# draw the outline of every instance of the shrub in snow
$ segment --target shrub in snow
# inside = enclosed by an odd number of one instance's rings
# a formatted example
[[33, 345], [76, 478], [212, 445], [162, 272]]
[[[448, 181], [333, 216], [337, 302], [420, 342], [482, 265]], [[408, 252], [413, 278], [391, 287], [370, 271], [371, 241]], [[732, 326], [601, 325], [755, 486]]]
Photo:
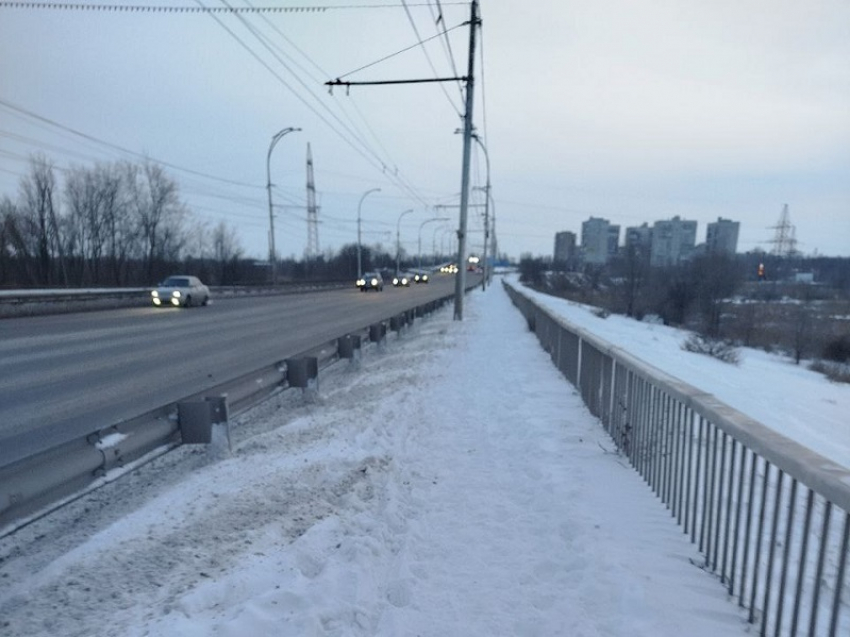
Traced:
[[822, 355], [824, 359], [838, 363], [846, 363], [850, 362], [850, 335], [842, 335], [827, 342], [823, 349]]
[[834, 382], [846, 383], [850, 384], [850, 362], [837, 362], [826, 360], [819, 360], [812, 363], [809, 367], [810, 370], [821, 373]]
[[610, 312], [604, 308], [596, 308], [591, 311], [598, 318], [607, 319], [610, 314]]
[[663, 318], [656, 314], [647, 314], [642, 317], [642, 322], [650, 324], [659, 325], [663, 325], [664, 323]]
[[708, 355], [721, 361], [732, 364], [738, 364], [739, 360], [739, 352], [730, 342], [720, 339], [711, 338], [697, 334], [692, 334], [682, 345], [683, 350]]

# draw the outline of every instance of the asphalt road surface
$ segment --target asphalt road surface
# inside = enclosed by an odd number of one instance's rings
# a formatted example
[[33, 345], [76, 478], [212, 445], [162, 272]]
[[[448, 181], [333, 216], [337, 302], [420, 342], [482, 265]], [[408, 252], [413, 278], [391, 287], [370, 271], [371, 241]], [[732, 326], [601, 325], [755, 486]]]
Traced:
[[[454, 293], [454, 276], [437, 274], [430, 283], [395, 289], [388, 284], [381, 294], [350, 289], [277, 296], [212, 300], [210, 306], [187, 309], [149, 307], [0, 320], [0, 467], [21, 455], [22, 440], [40, 439], [39, 447], [91, 433], [310, 349], [343, 334], [352, 332], [416, 305]], [[467, 276], [467, 286], [475, 282], [478, 276]]]

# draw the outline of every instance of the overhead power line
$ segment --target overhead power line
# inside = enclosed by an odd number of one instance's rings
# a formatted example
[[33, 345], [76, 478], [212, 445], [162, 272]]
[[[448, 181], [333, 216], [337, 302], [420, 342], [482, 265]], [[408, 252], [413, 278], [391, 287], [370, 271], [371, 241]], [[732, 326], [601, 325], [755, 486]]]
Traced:
[[[254, 14], [267, 13], [319, 13], [331, 10], [366, 9], [398, 9], [399, 5], [330, 5], [314, 7], [207, 7], [185, 6], [129, 5], [107, 4], [58, 3], [46, 2], [16, 2], [0, 1], [0, 8], [79, 11], [96, 11], [138, 13], [195, 13], [199, 14], [210, 13], [227, 13], [231, 14], [244, 13]], [[428, 6], [425, 2], [407, 6]], [[448, 4], [465, 5], [462, 1]]]
[[[268, 39], [263, 36], [241, 16], [237, 15], [239, 20], [277, 62], [286, 69], [313, 99], [328, 113], [327, 117], [313, 106], [305, 96], [300, 93], [257, 52], [244, 40], [224, 23], [218, 15], [211, 13], [210, 17], [214, 20], [250, 54], [252, 58], [267, 70], [305, 106], [310, 110], [357, 153], [376, 168], [386, 171], [386, 163], [381, 160], [379, 155], [370, 147], [359, 131], [354, 130], [335, 113], [331, 111], [325, 103], [320, 101], [304, 82], [284, 61], [273, 49]], [[406, 191], [415, 199], [425, 204], [425, 200], [402, 179], [389, 175], [389, 179], [401, 189]], [[331, 117], [338, 122], [339, 128], [327, 118]], [[226, 6], [230, 6], [227, 0], [221, 0]], [[203, 8], [202, 0], [195, 0]]]
[[[435, 77], [440, 76], [429, 54], [421, 35], [420, 34], [415, 21], [406, 0], [402, 0], [408, 19], [420, 45], [428, 63]], [[458, 116], [462, 118], [462, 114], [460, 110], [452, 101], [444, 85], [441, 82], [440, 87], [445, 96]]]
[[412, 45], [365, 65], [341, 75], [336, 79], [340, 79], [376, 65], [394, 57], [418, 47], [422, 47], [424, 43], [437, 38], [448, 32], [463, 26], [467, 23], [461, 23], [425, 40], [421, 40], [416, 44]]
[[0, 105], [12, 111], [25, 115], [30, 118], [50, 125], [84, 139], [141, 159], [150, 159], [164, 166], [187, 173], [228, 184], [252, 188], [263, 188], [256, 184], [250, 184], [208, 174], [156, 159], [143, 154], [97, 138], [64, 125], [4, 100], [0, 97]]

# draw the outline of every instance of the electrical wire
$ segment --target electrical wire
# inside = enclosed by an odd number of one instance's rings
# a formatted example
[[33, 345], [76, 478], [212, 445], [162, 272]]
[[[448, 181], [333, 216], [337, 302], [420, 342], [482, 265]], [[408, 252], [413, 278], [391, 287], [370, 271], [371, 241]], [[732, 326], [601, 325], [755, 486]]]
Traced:
[[[385, 155], [385, 159], [372, 149], [370, 149], [363, 133], [358, 130], [359, 126], [345, 108], [339, 108], [356, 132], [355, 136], [364, 146], [381, 164], [383, 172], [386, 173], [387, 167], [397, 165], [353, 99], [350, 98], [352, 106], [374, 142]], [[308, 56], [302, 51], [275, 25], [267, 17], [261, 16], [269, 26], [323, 75], [322, 79], [315, 81], [320, 82], [331, 75], [323, 70]], [[395, 184], [418, 200], [423, 201], [417, 190], [403, 175], [398, 175], [397, 170], [393, 177], [401, 183]], [[303, 72], [309, 76], [309, 72], [282, 49], [267, 39], [268, 46], [272, 46], [299, 68]], [[259, 33], [254, 35], [259, 38]], [[336, 103], [341, 106], [340, 102]], [[287, 69], [291, 73], [291, 69]]]
[[16, 105], [0, 97], [0, 106], [24, 114], [33, 119], [43, 122], [84, 139], [142, 160], [150, 160], [172, 169], [228, 184], [252, 188], [263, 188], [255, 184], [249, 184], [205, 173], [184, 167], [148, 156], [100, 139], [91, 135], [81, 132]]
[[[305, 106], [311, 111], [360, 156], [377, 168], [386, 168], [381, 162], [371, 157], [362, 149], [336, 127], [323, 115], [319, 112], [264, 60], [241, 38], [214, 14], [209, 15], [236, 40], [251, 56], [265, 68]], [[415, 199], [423, 201], [418, 193], [407, 191]], [[345, 128], [345, 124], [334, 114], [331, 115]], [[396, 183], [401, 189], [407, 190], [405, 183]], [[280, 59], [276, 58], [291, 74], [292, 72]], [[267, 43], [260, 37], [260, 42], [269, 50]], [[249, 26], [245, 26], [256, 36], [256, 32]], [[308, 89], [306, 90], [318, 101], [315, 95]], [[204, 6], [200, 0], [195, 0], [200, 6]], [[295, 78], [303, 84], [300, 78]], [[221, 1], [227, 5], [226, 0]]]
[[[225, 184], [261, 190], [264, 186], [231, 180], [191, 169], [144, 155], [79, 131], [32, 112], [5, 100], [0, 99], [0, 106], [11, 109], [14, 115], [24, 115], [32, 119], [36, 125], [45, 125], [47, 129], [69, 134], [73, 137], [120, 154], [119, 156], [130, 156], [146, 160], [151, 160], [180, 172]], [[412, 195], [418, 202], [427, 207], [428, 203], [422, 195], [415, 191], [403, 175], [387, 167], [395, 162], [382, 160], [380, 154], [371, 149], [363, 133], [356, 131], [357, 126], [348, 114], [344, 113], [349, 118], [350, 126], [343, 122], [334, 113], [330, 114], [354, 140], [348, 138], [323, 117], [303, 99], [298, 98], [315, 113], [338, 135], [371, 164], [382, 171], [385, 176], [402, 190]], [[202, 186], [196, 190], [197, 183], [190, 178], [182, 188], [184, 192], [195, 193], [199, 196], [221, 199], [257, 209], [265, 208], [263, 202], [258, 198], [241, 197], [212, 192]], [[256, 54], [241, 38], [225, 25], [219, 21], [222, 27], [227, 31], [259, 62], [265, 67], [294, 94], [299, 95], [288, 83]], [[77, 152], [31, 138], [19, 138], [15, 141], [27, 142], [44, 149], [57, 150], [66, 155], [86, 159], [91, 158]], [[303, 74], [309, 76], [309, 72], [281, 49], [276, 47], [280, 55], [274, 56], [295, 78], [298, 74], [288, 65], [284, 63], [281, 56], [285, 57]], [[269, 50], [273, 43], [255, 27], [248, 24], [245, 19], [237, 15], [244, 26]], [[354, 103], [354, 108], [371, 136], [378, 143], [384, 155], [388, 154], [361, 111]], [[388, 8], [387, 6], [363, 5], [350, 5], [350, 8]], [[404, 3], [404, 7], [412, 21], [408, 6], [430, 6], [423, 4]], [[268, 22], [268, 18], [260, 11], [244, 11], [244, 13], [256, 13]], [[369, 162], [369, 158], [361, 151], [358, 145], [365, 149], [365, 153], [369, 153], [376, 162]], [[291, 195], [284, 193], [277, 193], [283, 199], [294, 200]], [[222, 12], [235, 14], [242, 13], [228, 6], [223, 8], [232, 10]], [[312, 60], [290, 42], [293, 47], [306, 59], [312, 63]], [[22, 5], [33, 3], [8, 3], [0, 2], [0, 7], [13, 4]], [[318, 97], [307, 89], [310, 95], [318, 101]], [[280, 30], [275, 28], [279, 35], [285, 38]], [[3, 170], [11, 174], [18, 174], [12, 171]], [[299, 79], [303, 87], [308, 87]], [[211, 212], [211, 208], [201, 208]], [[199, 2], [200, 8], [206, 8]], [[419, 46], [423, 46], [424, 42], [420, 42]]]
[[[445, 50], [455, 78], [460, 76], [458, 72], [453, 53], [450, 40], [447, 34], [444, 34], [444, 38]], [[437, 16], [434, 21], [435, 29], [442, 22], [445, 27], [445, 19], [440, 0], [435, 0], [438, 12]], [[461, 103], [465, 102], [462, 83], [457, 82]]]
[[[180, 6], [144, 5], [96, 4], [10, 1], [0, 1], [0, 8], [50, 10], [81, 11], [123, 12], [140, 13], [166, 13], [201, 14], [220, 13], [241, 14], [292, 13], [319, 13], [334, 10], [357, 9], [394, 9], [398, 5], [330, 5], [311, 7], [306, 6], [298, 7], [202, 7]], [[465, 4], [461, 1], [447, 4]], [[411, 6], [427, 6], [424, 4], [417, 4]]]
[[[279, 48], [274, 46], [269, 39], [247, 21], [243, 16], [238, 15], [236, 16], [243, 25], [266, 49], [286, 70], [311, 97], [333, 118], [354, 137], [355, 141], [361, 144], [367, 152], [370, 151], [368, 145], [363, 138], [359, 131], [353, 131], [329, 108], [325, 102], [321, 101], [311, 89], [273, 49], [277, 49], [279, 53], [294, 63], [291, 57]], [[292, 92], [295, 92], [293, 88], [287, 84], [284, 85]], [[227, 6], [230, 6], [227, 0], [220, 1]], [[373, 151], [372, 153], [379, 162], [380, 158]], [[317, 116], [318, 114], [314, 108], [308, 106]], [[303, 72], [303, 67], [299, 67]], [[301, 101], [306, 105], [306, 102]]]
[[[429, 65], [435, 77], [439, 77], [440, 75], [437, 71], [435, 66], [426, 48], [406, 0], [402, 0], [402, 3], [405, 9], [406, 14]], [[460, 110], [451, 99], [444, 84], [440, 82], [440, 88], [447, 99], [458, 116], [462, 117]]]
[[386, 61], [411, 50], [424, 45], [424, 43], [438, 38], [442, 35], [463, 26], [463, 24], [459, 24], [446, 30], [442, 33], [432, 36], [425, 41], [420, 40], [417, 44], [411, 45], [393, 53], [392, 53], [370, 63], [338, 76], [336, 79], [339, 80]]

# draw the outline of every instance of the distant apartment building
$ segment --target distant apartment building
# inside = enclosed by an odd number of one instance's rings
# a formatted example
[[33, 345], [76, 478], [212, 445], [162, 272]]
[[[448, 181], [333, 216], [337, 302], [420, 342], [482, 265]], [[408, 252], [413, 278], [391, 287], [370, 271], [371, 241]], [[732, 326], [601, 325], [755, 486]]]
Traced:
[[652, 229], [651, 252], [650, 262], [654, 266], [661, 266], [674, 265], [691, 257], [694, 251], [696, 242], [697, 222], [684, 220], [677, 216], [669, 220], [655, 222]]
[[591, 217], [588, 221], [582, 222], [581, 243], [582, 256], [585, 263], [601, 265], [607, 263], [609, 259], [617, 254], [619, 243], [619, 236], [620, 226], [611, 224], [607, 219]]
[[647, 256], [650, 252], [652, 243], [652, 229], [645, 221], [641, 226], [635, 227], [630, 227], [626, 228], [625, 237], [625, 247], [627, 251], [633, 250]]
[[577, 253], [577, 237], [574, 232], [566, 231], [556, 233], [555, 237], [554, 252], [554, 262], [564, 264], [574, 261]]
[[734, 255], [737, 251], [737, 246], [739, 233], [740, 223], [722, 218], [718, 218], [717, 222], [708, 223], [706, 238], [706, 251], [710, 254], [721, 254]]

